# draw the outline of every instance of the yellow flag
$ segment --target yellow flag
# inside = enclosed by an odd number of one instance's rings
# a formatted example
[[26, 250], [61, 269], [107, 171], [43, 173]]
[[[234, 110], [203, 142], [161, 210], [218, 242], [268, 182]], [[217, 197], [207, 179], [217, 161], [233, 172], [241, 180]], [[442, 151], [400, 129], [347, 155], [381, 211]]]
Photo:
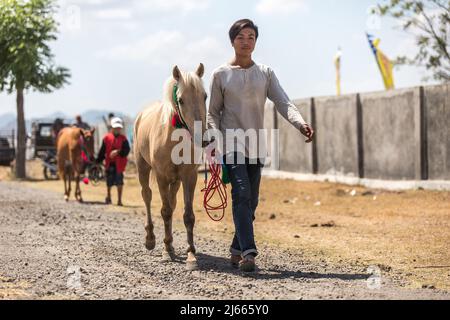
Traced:
[[342, 50], [341, 52], [340, 48], [335, 56], [334, 61], [336, 72], [336, 85], [337, 95], [340, 96], [341, 94], [341, 64]]
[[367, 34], [367, 38], [374, 54], [382, 76], [385, 87], [388, 91], [395, 88], [394, 82], [393, 69], [393, 63], [389, 59], [379, 48], [380, 39], [374, 39], [372, 35]]

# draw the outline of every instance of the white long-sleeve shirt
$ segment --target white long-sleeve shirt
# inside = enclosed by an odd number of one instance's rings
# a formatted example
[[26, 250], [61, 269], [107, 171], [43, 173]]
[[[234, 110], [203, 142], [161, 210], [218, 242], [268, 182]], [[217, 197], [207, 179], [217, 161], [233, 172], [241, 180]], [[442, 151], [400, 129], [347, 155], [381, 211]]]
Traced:
[[[299, 111], [292, 103], [280, 84], [273, 70], [265, 65], [255, 64], [247, 69], [227, 64], [216, 69], [212, 74], [210, 101], [207, 119], [208, 128], [220, 130], [224, 136], [223, 149], [219, 146], [219, 152], [226, 154], [237, 151], [237, 144], [243, 144], [238, 141], [231, 145], [227, 145], [226, 134], [227, 130], [241, 129], [245, 132], [250, 129], [254, 129], [257, 133], [264, 128], [264, 113], [267, 97], [273, 102], [278, 112], [298, 130], [306, 123]], [[249, 146], [248, 142], [241, 147], [245, 150], [245, 156], [253, 160], [257, 154], [259, 159], [267, 157], [267, 152], [263, 151], [263, 156], [261, 157], [261, 147], [266, 148], [266, 143], [264, 135], [257, 135], [257, 143]]]

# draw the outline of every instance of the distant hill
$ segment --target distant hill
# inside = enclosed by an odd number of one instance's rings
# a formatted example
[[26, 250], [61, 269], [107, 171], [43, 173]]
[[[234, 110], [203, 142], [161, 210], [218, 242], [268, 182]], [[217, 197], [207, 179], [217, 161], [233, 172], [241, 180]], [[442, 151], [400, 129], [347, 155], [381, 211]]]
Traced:
[[[27, 119], [26, 122], [26, 127], [28, 132], [31, 132], [31, 126], [32, 122], [37, 121], [46, 121], [53, 122], [57, 118], [64, 119], [66, 123], [71, 124], [75, 121], [74, 116], [69, 116], [61, 112], [56, 112], [43, 117]], [[88, 123], [92, 125], [103, 123], [103, 117], [107, 117], [110, 111], [98, 110], [89, 110], [81, 114], [83, 121]], [[11, 113], [8, 113], [0, 115], [0, 131], [7, 131], [16, 130], [17, 125], [16, 122], [16, 118], [15, 114]], [[114, 112], [115, 115], [126, 119], [130, 119], [130, 117], [122, 113], [118, 112]]]
[[7, 130], [13, 126], [16, 118], [14, 114], [12, 113], [5, 113], [7, 114], [0, 115], [0, 130]]
[[5, 113], [7, 114], [0, 115], [0, 128], [15, 120], [15, 115], [12, 113]]
[[[92, 125], [100, 123], [103, 123], [103, 117], [107, 118], [110, 112], [106, 111], [98, 110], [89, 110], [81, 114], [83, 121], [88, 123]], [[118, 112], [113, 112], [115, 116], [117, 116], [123, 118], [129, 118], [129, 117], [122, 113]]]
[[[3, 134], [10, 134], [14, 129], [15, 131], [17, 127], [16, 118], [15, 114], [11, 113], [7, 113], [7, 114], [0, 115], [0, 132]], [[26, 121], [26, 127], [28, 132], [31, 131], [31, 121], [27, 120]]]

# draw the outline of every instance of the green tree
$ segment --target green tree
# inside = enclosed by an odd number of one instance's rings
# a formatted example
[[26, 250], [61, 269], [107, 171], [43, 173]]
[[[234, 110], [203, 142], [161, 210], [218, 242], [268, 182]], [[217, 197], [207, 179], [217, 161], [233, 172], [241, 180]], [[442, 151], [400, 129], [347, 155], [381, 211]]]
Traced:
[[48, 93], [60, 88], [67, 83], [70, 76], [69, 70], [63, 67], [55, 66], [54, 57], [49, 46], [49, 42], [57, 40], [57, 23], [54, 17], [56, 8], [53, 0], [0, 0], [0, 92], [5, 91], [10, 94], [16, 92], [17, 114], [17, 144], [16, 177], [20, 179], [26, 178], [26, 133], [24, 109], [24, 91], [30, 89], [40, 92]]
[[432, 78], [439, 81], [450, 81], [450, 50], [449, 46], [450, 26], [450, 0], [425, 0], [421, 1], [405, 0], [386, 0], [384, 4], [379, 4], [376, 12], [382, 16], [388, 16], [400, 20], [403, 29], [414, 36], [419, 51], [413, 56], [402, 56], [397, 58], [396, 65], [411, 65], [424, 67], [432, 74]]

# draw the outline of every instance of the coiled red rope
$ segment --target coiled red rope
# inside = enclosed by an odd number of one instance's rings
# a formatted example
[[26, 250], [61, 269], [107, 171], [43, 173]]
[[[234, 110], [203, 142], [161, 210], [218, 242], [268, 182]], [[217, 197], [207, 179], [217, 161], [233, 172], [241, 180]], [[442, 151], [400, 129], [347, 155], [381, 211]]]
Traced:
[[[205, 163], [205, 187], [202, 191], [204, 194], [204, 207], [210, 219], [216, 222], [222, 221], [225, 215], [225, 210], [228, 206], [227, 191], [226, 184], [222, 180], [222, 165], [217, 163], [212, 156], [209, 159], [209, 170], [211, 174], [211, 177], [208, 184], [208, 178], [206, 160]], [[211, 203], [216, 196], [217, 194], [220, 200], [218, 205], [212, 205]], [[222, 210], [222, 214], [219, 218], [212, 213]]]

